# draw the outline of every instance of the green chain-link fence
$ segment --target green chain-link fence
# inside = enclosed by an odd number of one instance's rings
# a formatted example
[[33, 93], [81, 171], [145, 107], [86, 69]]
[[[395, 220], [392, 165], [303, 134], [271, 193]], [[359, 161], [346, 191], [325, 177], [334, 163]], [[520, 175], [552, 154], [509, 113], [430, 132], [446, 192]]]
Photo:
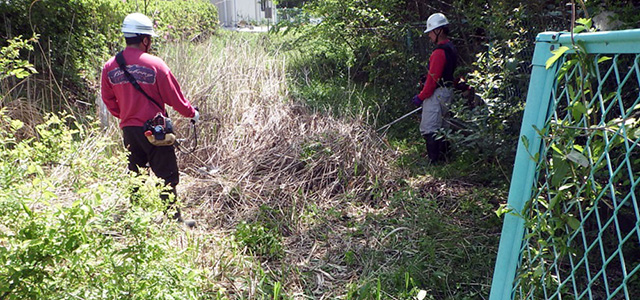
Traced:
[[640, 30], [576, 34], [548, 32], [538, 35], [533, 59], [531, 76], [507, 207], [492, 286], [490, 299], [640, 299], [640, 212], [638, 194], [640, 185]]

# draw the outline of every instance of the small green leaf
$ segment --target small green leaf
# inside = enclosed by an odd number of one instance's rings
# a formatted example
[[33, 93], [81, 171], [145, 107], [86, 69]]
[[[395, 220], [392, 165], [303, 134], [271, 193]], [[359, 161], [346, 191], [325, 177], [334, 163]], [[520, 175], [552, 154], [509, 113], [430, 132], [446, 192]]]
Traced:
[[561, 185], [570, 169], [568, 164], [565, 160], [560, 157], [554, 155], [553, 158], [553, 175], [551, 179], [551, 183], [553, 187], [558, 187]]
[[587, 113], [587, 109], [583, 103], [581, 102], [577, 102], [575, 103], [574, 103], [570, 110], [575, 121], [577, 121], [581, 120], [583, 116]]
[[588, 28], [582, 25], [577, 25], [579, 26], [575, 26], [573, 30], [573, 33], [579, 33], [584, 31]]
[[21, 202], [23, 209], [29, 216], [29, 217], [33, 218], [34, 215], [33, 214], [32, 210], [23, 202]]
[[542, 277], [544, 271], [542, 267], [543, 266], [537, 266], [534, 271], [533, 276], [534, 274], [534, 278], [538, 278]]
[[539, 134], [537, 135], [544, 136], [545, 136], [546, 132], [547, 132], [547, 128], [540, 129], [536, 126], [534, 125], [532, 126], [534, 130]]
[[581, 224], [581, 222], [576, 218], [572, 216], [568, 216], [567, 219], [567, 223], [573, 230], [577, 230], [580, 228]]
[[599, 58], [597, 62], [598, 63], [599, 63], [610, 60], [613, 58], [607, 56], [603, 56]]
[[587, 167], [589, 164], [589, 160], [581, 153], [574, 150], [572, 150], [568, 155], [567, 153], [567, 158], [573, 162], [578, 164], [582, 166], [583, 167]]
[[21, 129], [24, 125], [24, 123], [22, 121], [18, 120], [11, 120], [10, 127], [11, 125], [12, 130], [17, 130]]
[[436, 277], [442, 279], [440, 278], [445, 278], [446, 276], [447, 275], [443, 272], [439, 271], [435, 271], [434, 273], [433, 271], [433, 275]]
[[575, 22], [589, 28], [592, 27], [592, 20], [589, 18], [580, 18], [575, 21]]
[[562, 197], [562, 193], [559, 193], [550, 200], [548, 209], [550, 210], [554, 210], [553, 209], [556, 205], [561, 199]]
[[510, 213], [513, 209], [506, 204], [501, 204], [497, 210], [495, 212], [498, 217], [500, 217], [504, 214], [506, 213]]
[[562, 185], [559, 189], [559, 191], [563, 191], [568, 189], [576, 185], [573, 183], [569, 183], [567, 184]]
[[566, 46], [562, 46], [555, 50], [553, 50], [550, 52], [554, 55], [551, 57], [546, 61], [545, 68], [548, 69], [567, 51], [570, 49], [570, 48]]
[[569, 97], [572, 99], [575, 99], [576, 98], [576, 94], [574, 89], [572, 85], [567, 85], [567, 92], [569, 93]]
[[521, 140], [523, 144], [525, 147], [526, 148], [528, 149], [529, 147], [529, 141], [527, 137], [523, 135], [521, 138]]

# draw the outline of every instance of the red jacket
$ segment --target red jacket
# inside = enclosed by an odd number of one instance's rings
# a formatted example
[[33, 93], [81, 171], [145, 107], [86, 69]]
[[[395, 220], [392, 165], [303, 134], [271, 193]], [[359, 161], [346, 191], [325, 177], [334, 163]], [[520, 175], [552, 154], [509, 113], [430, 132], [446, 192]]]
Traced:
[[[177, 81], [164, 61], [137, 48], [127, 47], [123, 52], [128, 71], [135, 77], [137, 82], [146, 93], [164, 108], [165, 104], [170, 106], [184, 117], [191, 118], [195, 116], [195, 109], [185, 98]], [[111, 114], [120, 119], [120, 128], [128, 126], [143, 126], [146, 121], [154, 117], [161, 109], [147, 98], [130, 83], [113, 57], [106, 62], [102, 70], [101, 81], [101, 95], [104, 102]]]
[[[435, 49], [432, 53], [429, 60], [429, 67], [426, 80], [422, 90], [418, 95], [419, 98], [424, 101], [426, 99], [432, 96], [437, 87], [437, 83], [441, 77], [447, 61], [446, 58], [445, 50], [441, 49]], [[448, 39], [438, 43], [438, 45], [446, 43], [450, 41]]]

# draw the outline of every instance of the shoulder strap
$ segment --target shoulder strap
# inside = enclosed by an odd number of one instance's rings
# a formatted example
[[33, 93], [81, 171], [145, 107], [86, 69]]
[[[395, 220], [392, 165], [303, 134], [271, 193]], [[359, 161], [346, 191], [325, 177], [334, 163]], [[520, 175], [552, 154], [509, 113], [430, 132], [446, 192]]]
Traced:
[[445, 51], [445, 55], [448, 61], [449, 60], [457, 59], [457, 52], [455, 51], [450, 43], [445, 43], [447, 44], [441, 44], [437, 45], [435, 49], [441, 49]]
[[126, 62], [123, 55], [122, 51], [121, 51], [116, 54], [115, 58], [120, 68], [124, 73], [127, 78], [131, 84], [147, 98], [152, 102], [166, 115], [164, 108], [144, 91], [141, 87], [137, 82], [134, 76], [130, 73], [128, 71], [126, 68]]

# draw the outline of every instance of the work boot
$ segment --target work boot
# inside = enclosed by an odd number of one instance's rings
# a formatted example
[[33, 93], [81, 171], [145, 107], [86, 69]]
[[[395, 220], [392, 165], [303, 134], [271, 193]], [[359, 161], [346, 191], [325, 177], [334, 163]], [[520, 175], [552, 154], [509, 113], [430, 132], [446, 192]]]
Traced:
[[178, 209], [172, 218], [178, 222], [179, 223], [181, 223], [187, 226], [188, 228], [193, 229], [196, 225], [196, 221], [191, 219], [184, 220], [181, 215], [181, 211]]
[[189, 220], [185, 220], [184, 223], [187, 227], [191, 229], [195, 228], [196, 224], [196, 221], [191, 219], [187, 219]]

